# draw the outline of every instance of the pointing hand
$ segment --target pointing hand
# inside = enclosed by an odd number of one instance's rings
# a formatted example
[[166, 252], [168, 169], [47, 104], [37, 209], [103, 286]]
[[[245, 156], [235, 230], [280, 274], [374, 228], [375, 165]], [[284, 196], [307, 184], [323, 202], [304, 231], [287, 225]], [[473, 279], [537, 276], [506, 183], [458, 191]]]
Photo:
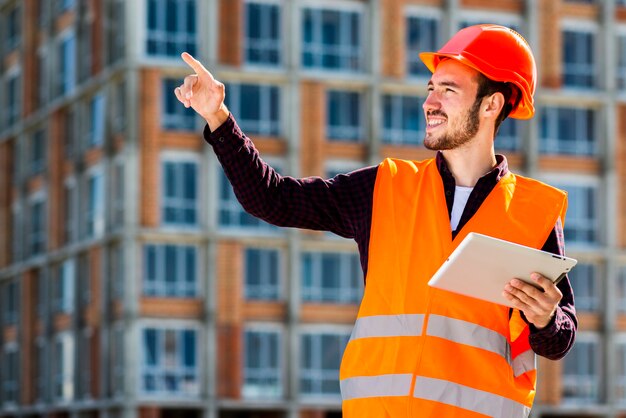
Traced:
[[211, 73], [197, 60], [191, 55], [185, 52], [181, 56], [184, 61], [192, 68], [195, 73], [184, 78], [183, 84], [175, 89], [175, 94], [178, 100], [188, 108], [192, 108], [207, 121], [209, 128], [213, 131], [216, 129], [228, 118], [229, 112], [224, 103], [225, 93], [225, 88], [224, 84], [215, 79]]

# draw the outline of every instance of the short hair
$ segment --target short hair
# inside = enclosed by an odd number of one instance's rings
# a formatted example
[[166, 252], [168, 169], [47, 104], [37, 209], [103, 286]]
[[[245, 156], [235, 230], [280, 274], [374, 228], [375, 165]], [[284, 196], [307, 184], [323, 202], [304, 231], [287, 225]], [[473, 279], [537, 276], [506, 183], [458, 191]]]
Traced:
[[476, 100], [479, 100], [485, 97], [493, 94], [499, 92], [504, 96], [504, 101], [505, 103], [495, 122], [495, 130], [494, 135], [497, 134], [499, 127], [503, 120], [507, 118], [510, 113], [519, 102], [521, 98], [521, 93], [517, 87], [511, 83], [497, 81], [490, 79], [481, 73], [479, 71], [477, 78], [478, 87], [477, 89]]

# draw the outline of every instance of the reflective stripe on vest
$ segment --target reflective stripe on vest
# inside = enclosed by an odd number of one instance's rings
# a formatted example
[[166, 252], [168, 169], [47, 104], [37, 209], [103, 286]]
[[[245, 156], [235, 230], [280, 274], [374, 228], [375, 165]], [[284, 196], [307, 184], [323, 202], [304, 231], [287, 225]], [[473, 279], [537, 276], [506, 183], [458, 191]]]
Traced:
[[411, 374], [390, 374], [387, 375], [355, 377], [345, 379], [340, 382], [340, 386], [342, 397], [345, 400], [360, 398], [387, 396], [408, 396], [410, 391], [413, 375]]
[[434, 401], [454, 406], [493, 417], [506, 417], [517, 418], [528, 417], [530, 413], [530, 408], [524, 405], [507, 398], [498, 395], [455, 383], [443, 380], [418, 376], [416, 379], [413, 396], [417, 398]]
[[[412, 395], [416, 398], [438, 402], [494, 417], [525, 418], [530, 415], [530, 408], [524, 405], [507, 398], [487, 392], [444, 380], [417, 376], [415, 382], [415, 387]], [[383, 396], [409, 396], [412, 380], [412, 374], [391, 374], [389, 375], [356, 377], [345, 379], [340, 383], [343, 400]]]
[[536, 370], [536, 356], [532, 349], [524, 352], [520, 354], [512, 360], [512, 367], [514, 372], [514, 376], [517, 377], [527, 372], [531, 371]]
[[413, 336], [421, 336], [424, 318], [424, 314], [404, 314], [402, 315], [386, 315], [362, 317], [356, 320], [350, 340], [373, 337]]
[[[427, 335], [437, 337], [489, 351], [504, 357], [511, 366], [515, 377], [536, 369], [536, 357], [532, 349], [522, 353], [512, 360], [510, 358], [510, 347], [505, 337], [494, 331], [476, 324], [465, 321], [433, 314], [429, 316]], [[411, 336], [421, 336], [424, 319], [424, 314], [403, 314], [401, 315], [382, 315], [357, 318], [350, 340], [365, 338]]]
[[443, 338], [458, 343], [463, 344], [493, 352], [509, 360], [508, 349], [508, 345], [506, 337], [494, 331], [474, 323], [438, 315], [430, 315], [428, 323], [427, 335]]

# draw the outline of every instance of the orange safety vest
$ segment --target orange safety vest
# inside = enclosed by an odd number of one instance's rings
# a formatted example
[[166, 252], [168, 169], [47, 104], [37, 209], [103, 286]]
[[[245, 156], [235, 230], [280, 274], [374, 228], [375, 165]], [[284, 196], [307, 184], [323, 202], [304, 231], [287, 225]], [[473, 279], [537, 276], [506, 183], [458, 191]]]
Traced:
[[515, 309], [510, 316], [508, 307], [428, 287], [427, 282], [447, 257], [469, 232], [473, 231], [537, 248], [542, 247], [559, 218], [563, 221], [567, 202], [566, 193], [537, 181], [509, 173], [500, 180], [475, 214], [453, 240], [442, 182], [434, 159], [418, 162], [387, 159], [379, 167], [375, 183], [367, 281], [355, 326], [344, 353], [340, 373], [344, 418], [461, 417], [528, 417], [535, 396], [536, 374], [535, 355], [528, 342], [528, 327]]

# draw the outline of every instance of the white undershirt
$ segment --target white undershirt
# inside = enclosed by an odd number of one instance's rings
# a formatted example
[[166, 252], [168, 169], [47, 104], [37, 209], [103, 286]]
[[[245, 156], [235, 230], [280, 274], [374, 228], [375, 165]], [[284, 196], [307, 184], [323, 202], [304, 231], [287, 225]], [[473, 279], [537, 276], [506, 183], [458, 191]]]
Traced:
[[452, 231], [456, 230], [465, 207], [469, 197], [474, 187], [455, 186], [454, 200], [452, 209], [450, 222]]

